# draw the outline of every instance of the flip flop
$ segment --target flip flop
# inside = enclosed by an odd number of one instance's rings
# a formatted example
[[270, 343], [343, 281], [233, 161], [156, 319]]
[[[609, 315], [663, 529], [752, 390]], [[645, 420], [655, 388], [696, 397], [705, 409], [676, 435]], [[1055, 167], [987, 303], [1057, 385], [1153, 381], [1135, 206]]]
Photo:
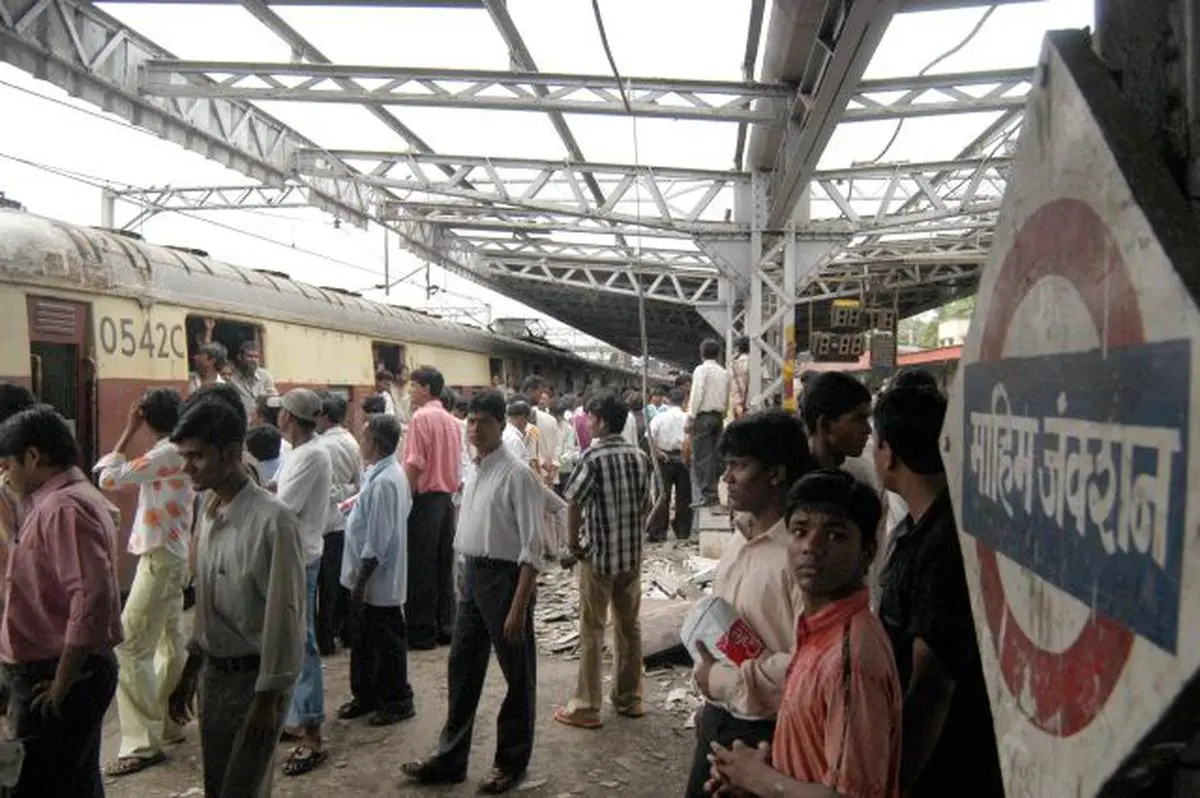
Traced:
[[297, 745], [289, 754], [283, 765], [283, 773], [288, 776], [299, 776], [311, 772], [324, 762], [328, 754], [323, 750], [315, 749], [308, 745]]
[[166, 761], [166, 755], [160, 751], [150, 757], [139, 757], [133, 756], [121, 757], [105, 766], [104, 771], [105, 775], [116, 778], [131, 775]]
[[564, 707], [557, 707], [554, 714], [554, 719], [558, 722], [565, 725], [583, 729], [598, 729], [602, 726], [602, 722], [598, 719], [581, 718], [572, 714]]

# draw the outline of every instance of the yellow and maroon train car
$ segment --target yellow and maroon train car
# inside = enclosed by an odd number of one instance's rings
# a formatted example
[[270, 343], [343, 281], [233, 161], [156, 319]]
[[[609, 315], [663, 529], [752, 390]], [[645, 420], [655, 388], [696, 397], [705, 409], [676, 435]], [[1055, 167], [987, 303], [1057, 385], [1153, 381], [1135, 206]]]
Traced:
[[[130, 404], [151, 386], [186, 387], [191, 359], [207, 319], [217, 320], [213, 335], [234, 353], [242, 340], [258, 340], [263, 362], [282, 391], [296, 384], [342, 391], [355, 408], [359, 399], [374, 391], [375, 365], [436, 365], [452, 388], [469, 391], [489, 386], [495, 376], [514, 381], [533, 373], [545, 376], [559, 391], [576, 390], [596, 380], [627, 387], [641, 384], [634, 372], [591, 362], [550, 346], [445, 321], [414, 310], [373, 302], [349, 293], [302, 284], [279, 273], [228, 265], [194, 250], [148, 244], [125, 232], [75, 226], [16, 210], [0, 210], [0, 380], [25, 384], [43, 401], [53, 404], [73, 425], [88, 465], [116, 442]], [[125, 518], [131, 517], [133, 495], [119, 497]], [[150, 445], [148, 438], [134, 442], [134, 449]], [[123, 580], [132, 577], [127, 562]]]

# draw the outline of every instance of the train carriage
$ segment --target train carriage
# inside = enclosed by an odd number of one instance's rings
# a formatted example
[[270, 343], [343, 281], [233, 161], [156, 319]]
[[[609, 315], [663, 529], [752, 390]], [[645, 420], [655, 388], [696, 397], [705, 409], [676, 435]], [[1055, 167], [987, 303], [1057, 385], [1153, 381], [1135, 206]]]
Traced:
[[[640, 385], [640, 377], [631, 371], [598, 364], [538, 342], [503, 336], [400, 307], [373, 302], [347, 292], [313, 287], [279, 273], [223, 264], [196, 250], [152, 245], [126, 233], [71, 225], [15, 210], [0, 210], [0, 328], [5, 344], [0, 351], [0, 380], [28, 385], [40, 399], [54, 405], [73, 425], [87, 464], [114, 445], [122, 429], [129, 405], [152, 386], [186, 388], [191, 360], [208, 318], [216, 320], [213, 336], [233, 352], [243, 340], [257, 340], [264, 363], [281, 391], [300, 385], [341, 391], [355, 408], [362, 397], [374, 392], [375, 365], [436, 365], [451, 386], [468, 393], [491, 385], [495, 376], [514, 381], [534, 373], [544, 376], [560, 391], [578, 390], [594, 380], [624, 386]], [[128, 520], [135, 498], [132, 493], [117, 498]], [[150, 445], [148, 433], [131, 445], [137, 451]], [[132, 574], [132, 560], [121, 565], [126, 585]]]

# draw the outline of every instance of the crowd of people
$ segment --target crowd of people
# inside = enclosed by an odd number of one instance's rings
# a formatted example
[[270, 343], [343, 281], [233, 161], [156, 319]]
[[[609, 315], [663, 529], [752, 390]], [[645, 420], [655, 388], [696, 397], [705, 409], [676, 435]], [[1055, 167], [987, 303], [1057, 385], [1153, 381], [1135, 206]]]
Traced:
[[[474, 724], [492, 652], [506, 681], [491, 770], [479, 787], [487, 795], [519, 786], [533, 756], [538, 684], [534, 615], [539, 571], [562, 564], [578, 573], [580, 653], [576, 688], [552, 712], [556, 722], [585, 731], [603, 727], [602, 653], [611, 611], [615, 651], [608, 703], [618, 716], [645, 715], [640, 620], [644, 542], [690, 538], [694, 510], [724, 502], [737, 521], [712, 586], [763, 642], [760, 655], [737, 663], [700, 645], [693, 681], [705, 700], [696, 717], [696, 746], [685, 796], [724, 794], [870, 797], [1004, 794], [939, 441], [947, 401], [928, 373], [901, 373], [876, 397], [849, 375], [828, 372], [806, 382], [800, 413], [748, 408], [747, 346], [739, 341], [728, 369], [710, 339], [694, 372], [645, 396], [593, 387], [581, 397], [556, 397], [544, 379], [529, 376], [518, 392], [490, 389], [460, 398], [431, 365], [394, 375], [382, 369], [353, 430], [345, 396], [301, 387], [279, 394], [251, 342], [222, 374], [223, 351], [200, 348], [187, 398], [168, 388], [151, 389], [134, 404], [115, 447], [94, 465], [95, 485], [79, 467], [79, 451], [68, 423], [17, 385], [0, 385], [0, 467], [6, 480], [0, 512], [9, 572], [0, 635], [10, 726], [26, 752], [14, 796], [100, 796], [103, 776], [124, 776], [164, 762], [199, 707], [204, 790], [208, 797], [269, 795], [280, 741], [289, 743], [280, 772], [301, 777], [327, 760], [322, 658], [349, 647], [351, 699], [335, 711], [339, 718], [388, 727], [420, 712], [408, 675], [408, 651], [447, 647], [448, 703], [442, 730], [428, 757], [401, 765], [402, 774], [416, 784], [459, 783], [466, 778]], [[123, 608], [117, 571], [120, 514], [105, 495], [128, 487], [138, 490], [127, 549], [139, 562]], [[117, 758], [100, 769], [101, 723], [115, 694], [122, 736]], [[184, 604], [194, 595], [192, 634], [184, 636]], [[143, 427], [154, 441], [142, 451], [130, 450]]]

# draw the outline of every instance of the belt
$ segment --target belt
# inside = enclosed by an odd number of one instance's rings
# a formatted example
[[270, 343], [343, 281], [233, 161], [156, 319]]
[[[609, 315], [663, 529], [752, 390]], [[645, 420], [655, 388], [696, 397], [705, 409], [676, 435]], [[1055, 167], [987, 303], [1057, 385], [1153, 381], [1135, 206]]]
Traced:
[[229, 673], [240, 673], [259, 670], [261, 657], [256, 654], [237, 657], [222, 657], [206, 655], [205, 664], [220, 672]]
[[682, 456], [682, 450], [660, 450], [662, 454], [668, 457], [677, 456]]

